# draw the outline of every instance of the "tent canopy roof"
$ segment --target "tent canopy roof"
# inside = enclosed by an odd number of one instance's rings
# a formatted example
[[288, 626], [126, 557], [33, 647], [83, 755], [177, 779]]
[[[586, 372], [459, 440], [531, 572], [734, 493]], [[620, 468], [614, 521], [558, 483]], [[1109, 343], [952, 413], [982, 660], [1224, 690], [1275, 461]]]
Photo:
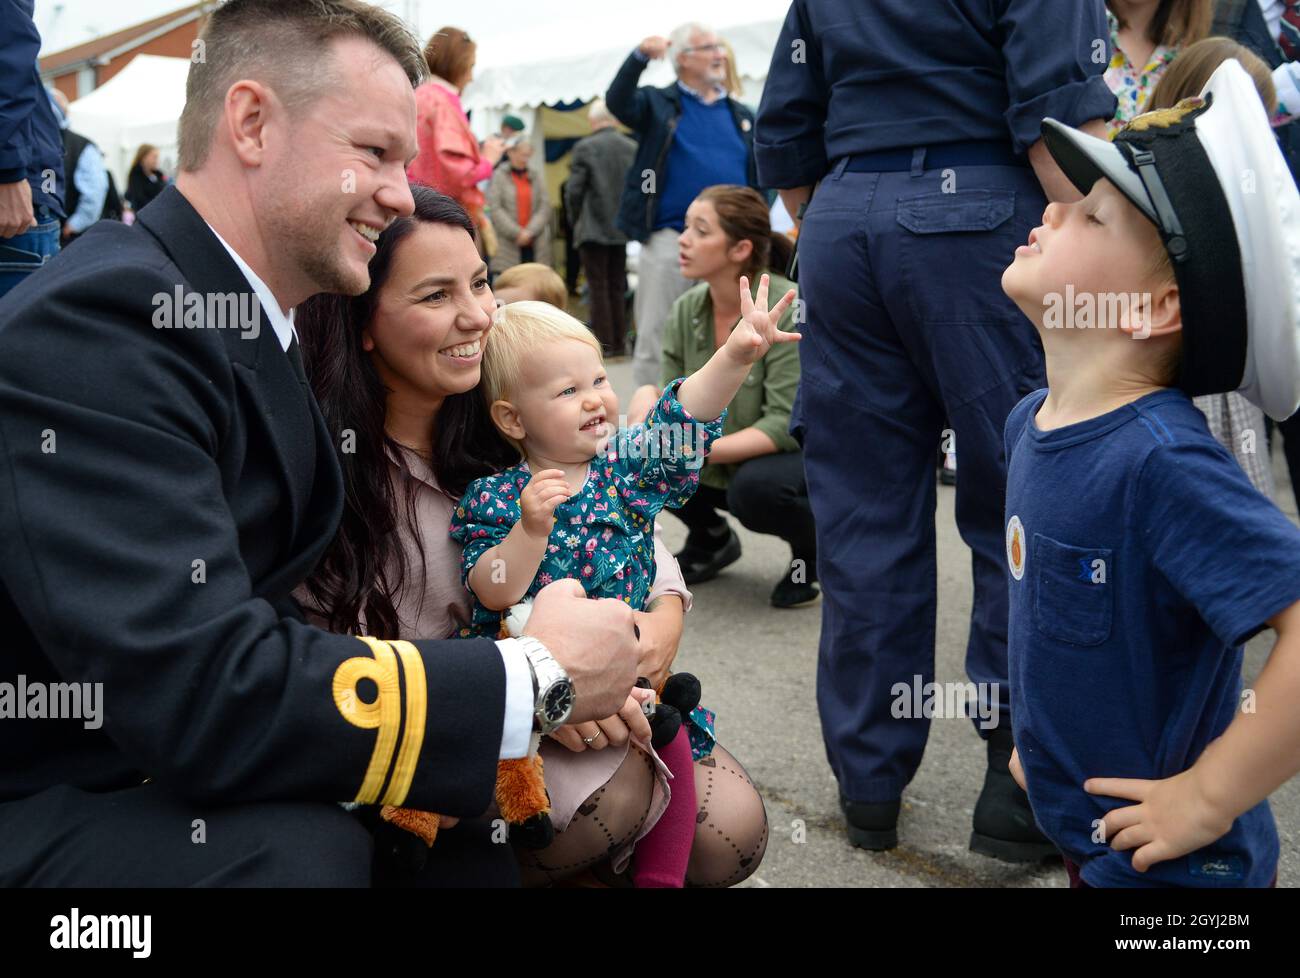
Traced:
[[190, 64], [189, 59], [142, 55], [135, 56], [125, 68], [102, 86], [70, 104], [69, 127], [98, 144], [120, 188], [124, 188], [126, 172], [140, 144], [147, 142], [158, 146], [165, 157], [173, 155], [176, 142], [176, 127], [184, 105], [186, 80]]
[[[605, 48], [576, 57], [572, 55], [484, 68], [477, 71], [475, 79], [465, 90], [462, 101], [468, 110], [489, 110], [507, 107], [527, 107], [576, 101], [585, 102], [604, 94], [617, 71], [632, 49], [634, 43]], [[781, 20], [769, 20], [717, 29], [733, 47], [747, 102], [756, 100], [767, 74], [774, 47], [779, 36]], [[667, 59], [660, 59], [649, 64], [641, 79], [643, 85], [668, 85], [675, 75]]]

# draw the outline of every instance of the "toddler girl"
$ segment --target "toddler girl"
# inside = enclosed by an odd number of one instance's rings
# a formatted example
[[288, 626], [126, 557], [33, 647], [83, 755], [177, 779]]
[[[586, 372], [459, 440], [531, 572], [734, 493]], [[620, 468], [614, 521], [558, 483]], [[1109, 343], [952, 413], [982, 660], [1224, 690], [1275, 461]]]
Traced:
[[[643, 423], [617, 430], [618, 400], [606, 376], [599, 342], [583, 323], [542, 302], [515, 302], [500, 309], [483, 351], [483, 384], [495, 425], [520, 451], [521, 461], [503, 472], [471, 483], [452, 516], [451, 536], [464, 546], [461, 572], [475, 600], [471, 628], [478, 634], [496, 635], [507, 609], [557, 579], [578, 579], [590, 597], [621, 599], [641, 611], [654, 578], [652, 534], [655, 515], [665, 506], [681, 506], [695, 490], [710, 441], [721, 436], [724, 411], [755, 363], [776, 342], [798, 341], [800, 334], [780, 331], [776, 324], [795, 296], [788, 291], [769, 312], [767, 305], [768, 280], [765, 275], [753, 301], [744, 277], [739, 284], [743, 317], [707, 364], [690, 377], [669, 384]], [[685, 776], [675, 778], [684, 795], [692, 784], [685, 734], [690, 733], [690, 750], [700, 757], [709, 752], [712, 716], [697, 709], [680, 736], [662, 753], [671, 771], [675, 760], [686, 760]], [[638, 855], [635, 877], [663, 876], [663, 864], [651, 853], [653, 839], [682, 813], [690, 820], [695, 807], [675, 800]]]

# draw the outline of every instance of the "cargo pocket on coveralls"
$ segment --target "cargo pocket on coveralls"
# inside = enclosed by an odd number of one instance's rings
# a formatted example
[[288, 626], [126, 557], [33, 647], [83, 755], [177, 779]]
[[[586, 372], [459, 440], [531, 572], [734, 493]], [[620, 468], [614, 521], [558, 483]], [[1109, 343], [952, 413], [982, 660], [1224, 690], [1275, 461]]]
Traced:
[[[1010, 221], [1015, 212], [1016, 191], [1007, 189], [979, 189], [947, 193], [930, 193], [898, 198], [896, 213], [897, 223], [912, 234], [900, 236], [900, 263], [915, 321], [933, 324], [962, 323], [991, 324], [1023, 318], [1000, 288], [1001, 274], [1014, 258], [1016, 226]], [[964, 287], [947, 287], [957, 276]]]

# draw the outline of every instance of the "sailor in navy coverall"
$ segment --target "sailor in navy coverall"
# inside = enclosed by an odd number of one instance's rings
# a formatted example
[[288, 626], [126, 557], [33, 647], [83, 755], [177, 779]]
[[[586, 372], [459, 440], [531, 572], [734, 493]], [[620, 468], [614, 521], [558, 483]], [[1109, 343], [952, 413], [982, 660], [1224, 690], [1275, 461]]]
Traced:
[[[989, 770], [975, 814], [974, 850], [1003, 859], [1032, 860], [1054, 852], [1033, 823], [1027, 801], [1006, 772], [1011, 746], [1006, 648], [1007, 592], [1002, 516], [1005, 480], [1002, 433], [1009, 412], [1022, 396], [1045, 383], [1041, 349], [1033, 328], [1000, 289], [1001, 273], [1042, 215], [1048, 195], [1077, 199], [1038, 141], [1045, 115], [1075, 126], [1112, 117], [1116, 104], [1102, 77], [1109, 55], [1103, 0], [1063, 3], [1058, 0], [793, 0], [773, 57], [756, 125], [755, 151], [760, 185], [780, 189], [792, 214], [816, 183], [799, 235], [802, 375], [790, 429], [803, 442], [824, 596], [817, 688], [826, 751], [839, 785], [851, 842], [874, 850], [895, 846], [899, 798], [922, 761], [930, 718], [915, 715], [912, 688], [933, 680], [936, 591], [934, 462], [948, 418], [960, 456], [955, 519], [972, 553], [974, 592], [966, 665], [987, 710], [997, 683], [997, 726], [979, 731], [988, 741]], [[908, 688], [903, 710], [894, 708], [898, 683]]]

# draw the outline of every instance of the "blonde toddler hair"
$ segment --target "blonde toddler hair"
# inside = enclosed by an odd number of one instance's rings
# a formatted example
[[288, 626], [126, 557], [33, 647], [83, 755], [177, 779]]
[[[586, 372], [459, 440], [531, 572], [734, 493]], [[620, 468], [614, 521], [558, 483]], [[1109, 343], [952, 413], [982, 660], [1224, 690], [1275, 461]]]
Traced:
[[603, 357], [600, 343], [588, 327], [561, 309], [542, 301], [521, 301], [507, 304], [498, 310], [484, 346], [482, 364], [482, 384], [488, 405], [498, 400], [508, 400], [520, 390], [523, 365], [534, 352], [547, 345], [566, 339], [580, 341], [594, 348], [603, 365]]

